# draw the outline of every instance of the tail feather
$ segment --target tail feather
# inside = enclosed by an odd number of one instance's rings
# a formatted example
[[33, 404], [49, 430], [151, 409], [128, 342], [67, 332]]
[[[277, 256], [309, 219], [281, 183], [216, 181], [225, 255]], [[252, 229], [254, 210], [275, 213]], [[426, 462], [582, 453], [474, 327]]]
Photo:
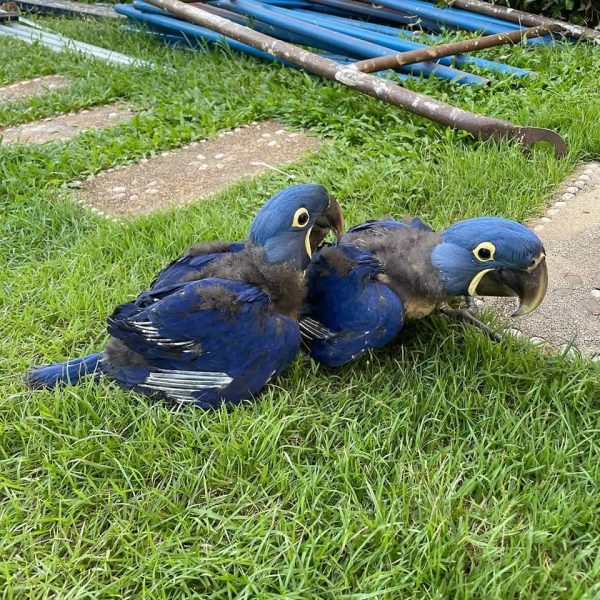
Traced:
[[69, 384], [73, 385], [77, 384], [82, 377], [91, 375], [95, 378], [99, 377], [105, 370], [102, 361], [104, 353], [100, 352], [80, 358], [64, 362], [36, 367], [32, 367], [26, 374], [24, 379], [27, 386], [34, 389], [48, 388], [56, 386], [60, 384]]

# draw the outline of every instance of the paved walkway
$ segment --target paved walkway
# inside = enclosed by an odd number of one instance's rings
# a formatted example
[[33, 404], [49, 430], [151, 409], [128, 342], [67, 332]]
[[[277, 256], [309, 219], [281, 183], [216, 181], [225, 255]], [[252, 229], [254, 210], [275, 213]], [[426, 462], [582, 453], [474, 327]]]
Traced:
[[67, 84], [64, 78], [58, 75], [50, 75], [52, 76], [40, 77], [29, 80], [22, 81], [4, 86], [0, 87], [0, 103], [16, 101], [46, 93], [46, 92], [64, 88]]
[[78, 112], [60, 115], [17, 126], [0, 129], [0, 137], [2, 137], [2, 144], [41, 144], [53, 141], [66, 141], [76, 136], [87, 129], [101, 129], [109, 127], [128, 119], [132, 116], [133, 112], [120, 102], [114, 104], [98, 106]]
[[82, 190], [78, 196], [79, 202], [111, 217], [136, 216], [206, 198], [242, 178], [255, 175], [283, 164], [292, 162], [311, 150], [316, 150], [322, 143], [319, 139], [297, 132], [286, 130], [280, 123], [270, 120], [224, 132], [215, 138], [203, 140], [175, 150], [164, 152], [152, 159], [144, 159], [140, 162], [104, 172], [81, 183]]
[[[545, 299], [536, 311], [522, 318], [506, 319], [509, 325], [516, 328], [539, 344], [546, 342], [559, 349], [565, 349], [572, 345], [584, 355], [600, 359], [600, 163], [590, 163], [579, 168], [563, 186], [545, 215], [531, 224], [545, 244], [549, 274], [549, 288]], [[487, 300], [484, 304], [498, 309], [501, 314], [508, 314], [515, 305], [514, 300]]]

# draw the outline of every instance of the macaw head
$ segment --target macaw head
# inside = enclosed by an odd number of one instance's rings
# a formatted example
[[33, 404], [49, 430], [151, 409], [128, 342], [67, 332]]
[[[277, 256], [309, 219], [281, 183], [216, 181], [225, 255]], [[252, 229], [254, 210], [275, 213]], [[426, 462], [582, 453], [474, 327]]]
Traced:
[[289, 187], [269, 199], [258, 212], [250, 228], [249, 239], [252, 243], [263, 247], [268, 261], [272, 263], [289, 263], [301, 269], [307, 269], [312, 253], [321, 243], [329, 230], [333, 228], [338, 241], [343, 233], [344, 224], [342, 211], [336, 200], [330, 196], [324, 187], [314, 184], [302, 184]]
[[482, 217], [461, 221], [442, 232], [442, 242], [432, 251], [432, 263], [441, 276], [445, 290], [449, 295], [490, 296], [519, 296], [520, 306], [513, 316], [525, 315], [534, 310], [541, 303], [547, 290], [548, 278], [544, 247], [541, 241], [530, 229], [516, 222], [497, 217]]

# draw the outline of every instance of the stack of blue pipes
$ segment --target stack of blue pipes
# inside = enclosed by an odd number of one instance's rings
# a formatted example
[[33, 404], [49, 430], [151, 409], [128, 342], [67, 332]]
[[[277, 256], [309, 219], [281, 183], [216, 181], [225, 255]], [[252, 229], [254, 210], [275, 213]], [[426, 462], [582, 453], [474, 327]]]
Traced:
[[[429, 47], [443, 39], [438, 33], [459, 30], [487, 35], [518, 30], [520, 25], [460, 9], [447, 7], [441, 8], [422, 0], [378, 0], [377, 5], [355, 0], [210, 0], [206, 4], [223, 17], [281, 40], [310, 48], [341, 64], [346, 64], [360, 60]], [[206, 44], [225, 44], [235, 50], [270, 61], [283, 62], [279, 59], [245, 44], [208, 29], [180, 19], [142, 0], [134, 0], [133, 5], [117, 4], [114, 9], [128, 18], [130, 26], [152, 32], [170, 44], [197, 47]], [[385, 71], [377, 74], [384, 77], [415, 78], [439, 77], [462, 85], [480, 85], [489, 83], [489, 78], [464, 70], [474, 66], [488, 72], [524, 77], [534, 75], [531, 71], [502, 63], [468, 55], [456, 55], [429, 62], [421, 62], [400, 67], [395, 72]], [[527, 40], [527, 44], [553, 44], [551, 35]]]

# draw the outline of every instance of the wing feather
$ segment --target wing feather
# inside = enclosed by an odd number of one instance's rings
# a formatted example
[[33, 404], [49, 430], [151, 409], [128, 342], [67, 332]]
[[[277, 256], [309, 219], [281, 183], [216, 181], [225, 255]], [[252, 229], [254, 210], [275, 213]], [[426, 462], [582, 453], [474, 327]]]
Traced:
[[124, 384], [149, 393], [160, 393], [180, 402], [214, 403], [223, 399], [234, 401], [249, 397], [260, 389], [272, 375], [284, 369], [296, 354], [301, 339], [297, 322], [275, 311], [267, 294], [258, 287], [243, 282], [214, 277], [174, 286], [170, 293], [137, 311], [117, 309], [108, 322], [108, 331], [144, 361], [145, 366], [133, 369], [128, 365], [113, 369], [116, 378], [121, 377]]

